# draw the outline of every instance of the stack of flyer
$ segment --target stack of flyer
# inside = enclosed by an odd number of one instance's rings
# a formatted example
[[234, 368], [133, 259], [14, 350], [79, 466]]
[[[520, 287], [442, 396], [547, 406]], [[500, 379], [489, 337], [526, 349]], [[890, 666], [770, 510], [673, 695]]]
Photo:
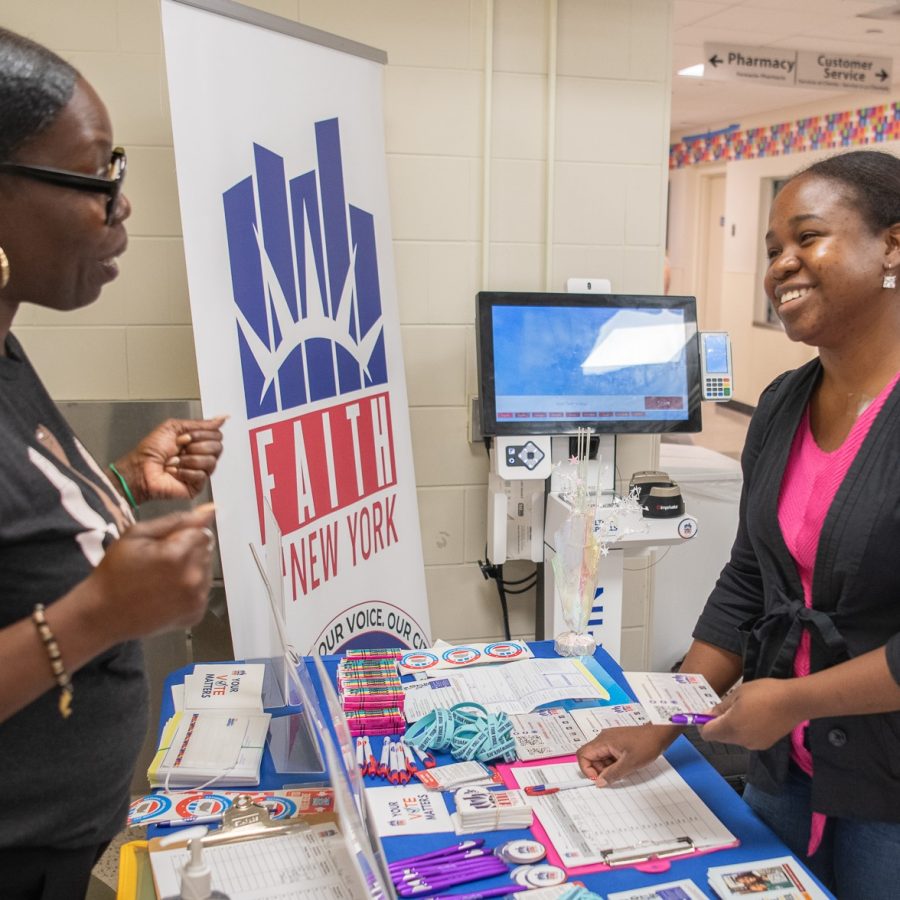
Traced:
[[150, 787], [172, 789], [198, 787], [214, 784], [220, 787], [257, 785], [259, 781], [259, 773], [270, 717], [262, 708], [262, 687], [265, 668], [262, 664], [225, 663], [194, 666], [193, 673], [185, 677], [181, 707], [164, 727], [157, 752], [148, 770]]
[[533, 818], [532, 809], [523, 790], [490, 790], [486, 787], [472, 785], [458, 789], [454, 795], [456, 812], [453, 816], [456, 834], [487, 831], [530, 828]]
[[824, 900], [827, 896], [815, 883], [813, 879], [795, 858], [788, 856], [709, 868], [708, 873], [709, 887], [723, 900], [752, 896], [764, 900], [796, 900], [800, 898], [807, 900]]

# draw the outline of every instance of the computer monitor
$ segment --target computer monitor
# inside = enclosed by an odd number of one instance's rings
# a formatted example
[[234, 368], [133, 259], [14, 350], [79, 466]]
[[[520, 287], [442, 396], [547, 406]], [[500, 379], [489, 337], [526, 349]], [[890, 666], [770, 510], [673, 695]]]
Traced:
[[580, 427], [599, 433], [697, 432], [701, 430], [699, 353], [695, 298], [680, 296], [506, 292], [480, 292], [477, 298], [477, 340], [482, 432], [485, 436], [574, 433]]

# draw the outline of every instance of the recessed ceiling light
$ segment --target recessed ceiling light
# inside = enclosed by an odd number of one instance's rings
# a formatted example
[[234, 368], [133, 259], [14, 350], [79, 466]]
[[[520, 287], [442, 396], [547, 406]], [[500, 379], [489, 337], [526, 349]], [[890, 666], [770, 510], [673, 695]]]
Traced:
[[681, 76], [699, 78], [704, 76], [704, 64], [700, 63], [677, 70], [677, 74]]

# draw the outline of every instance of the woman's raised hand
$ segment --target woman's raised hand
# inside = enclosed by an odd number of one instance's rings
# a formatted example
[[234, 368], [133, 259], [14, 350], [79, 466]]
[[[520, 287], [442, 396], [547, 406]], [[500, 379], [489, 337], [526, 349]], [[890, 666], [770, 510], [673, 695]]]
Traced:
[[169, 419], [155, 428], [132, 450], [114, 464], [128, 485], [136, 502], [164, 499], [192, 499], [201, 491], [215, 468], [222, 451], [222, 427], [227, 417], [221, 416], [212, 419], [198, 420]]

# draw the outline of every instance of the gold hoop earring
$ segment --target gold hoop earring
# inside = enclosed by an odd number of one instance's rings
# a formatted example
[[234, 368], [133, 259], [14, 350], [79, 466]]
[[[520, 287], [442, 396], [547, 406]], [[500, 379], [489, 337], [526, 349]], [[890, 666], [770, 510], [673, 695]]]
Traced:
[[0, 246], [0, 290], [4, 289], [8, 284], [10, 277], [10, 266], [8, 258], [4, 250]]

